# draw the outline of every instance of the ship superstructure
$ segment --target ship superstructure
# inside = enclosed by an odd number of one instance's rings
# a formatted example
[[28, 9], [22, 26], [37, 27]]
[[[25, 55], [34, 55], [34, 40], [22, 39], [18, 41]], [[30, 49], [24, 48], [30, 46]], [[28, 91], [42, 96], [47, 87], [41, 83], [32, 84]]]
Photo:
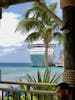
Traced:
[[[31, 61], [32, 61], [33, 66], [44, 66], [45, 64], [44, 65], [45, 55], [45, 46], [43, 42], [41, 41], [38, 42], [30, 43], [28, 46], [30, 50]], [[54, 49], [56, 46], [56, 44], [52, 43], [50, 43], [48, 47], [48, 64], [50, 65], [54, 65]]]

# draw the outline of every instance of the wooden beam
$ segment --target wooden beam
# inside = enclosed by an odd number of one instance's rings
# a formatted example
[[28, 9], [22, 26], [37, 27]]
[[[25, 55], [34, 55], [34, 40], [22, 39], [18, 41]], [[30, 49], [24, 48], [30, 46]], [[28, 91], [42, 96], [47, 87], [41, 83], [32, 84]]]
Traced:
[[61, 9], [62, 8], [70, 6], [75, 6], [75, 0], [60, 0]]
[[36, 1], [34, 0], [3, 0], [5, 1], [1, 0], [0, 1], [0, 7], [3, 7], [1, 8], [5, 7], [3, 8], [7, 7], [8, 6], [17, 4], [22, 3]]

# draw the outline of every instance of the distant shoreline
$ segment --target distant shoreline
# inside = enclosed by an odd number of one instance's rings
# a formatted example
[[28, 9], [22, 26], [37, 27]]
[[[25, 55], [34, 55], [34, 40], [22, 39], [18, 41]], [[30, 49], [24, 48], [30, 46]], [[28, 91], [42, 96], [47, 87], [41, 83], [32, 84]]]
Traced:
[[32, 66], [32, 63], [0, 63], [0, 66]]
[[[0, 63], [0, 67], [3, 66], [1, 67], [8, 66], [14, 66], [12, 67], [16, 66], [14, 67], [19, 66], [27, 66], [36, 67], [34, 66], [39, 67], [46, 67], [42, 65], [34, 65], [31, 63]], [[55, 66], [56, 67], [64, 67], [60, 65], [60, 66], [53, 64], [49, 64], [49, 67]]]

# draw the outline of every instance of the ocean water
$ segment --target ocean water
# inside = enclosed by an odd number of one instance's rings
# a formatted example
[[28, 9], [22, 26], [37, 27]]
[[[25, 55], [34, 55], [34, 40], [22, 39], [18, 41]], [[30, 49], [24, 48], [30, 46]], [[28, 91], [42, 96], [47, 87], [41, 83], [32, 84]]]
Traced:
[[[19, 81], [21, 79], [26, 82], [26, 78], [25, 80], [26, 74], [31, 74], [29, 75], [33, 76], [37, 77], [37, 71], [39, 70], [42, 76], [43, 76], [45, 69], [45, 67], [39, 67], [33, 66], [35, 67], [29, 66], [0, 66], [1, 76], [1, 80], [4, 81]], [[49, 68], [51, 71], [52, 76], [54, 74], [59, 75], [63, 73], [64, 69], [63, 67], [57, 67], [53, 66], [55, 67], [51, 66], [53, 67], [50, 66]]]

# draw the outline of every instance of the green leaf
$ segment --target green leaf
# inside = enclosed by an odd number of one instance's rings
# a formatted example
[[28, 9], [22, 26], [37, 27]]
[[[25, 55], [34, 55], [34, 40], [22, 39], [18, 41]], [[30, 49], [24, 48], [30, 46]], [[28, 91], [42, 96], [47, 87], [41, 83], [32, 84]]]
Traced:
[[48, 83], [50, 79], [50, 75], [51, 71], [47, 69], [46, 69], [44, 74], [43, 81], [44, 83]]
[[36, 41], [40, 36], [38, 32], [33, 32], [32, 34], [28, 35], [28, 36], [25, 40], [25, 41], [30, 42]]
[[40, 72], [39, 71], [37, 72], [38, 76], [38, 82], [42, 82], [42, 78]]
[[55, 3], [52, 3], [49, 7], [50, 10], [53, 11], [54, 11], [57, 5], [56, 1]]

